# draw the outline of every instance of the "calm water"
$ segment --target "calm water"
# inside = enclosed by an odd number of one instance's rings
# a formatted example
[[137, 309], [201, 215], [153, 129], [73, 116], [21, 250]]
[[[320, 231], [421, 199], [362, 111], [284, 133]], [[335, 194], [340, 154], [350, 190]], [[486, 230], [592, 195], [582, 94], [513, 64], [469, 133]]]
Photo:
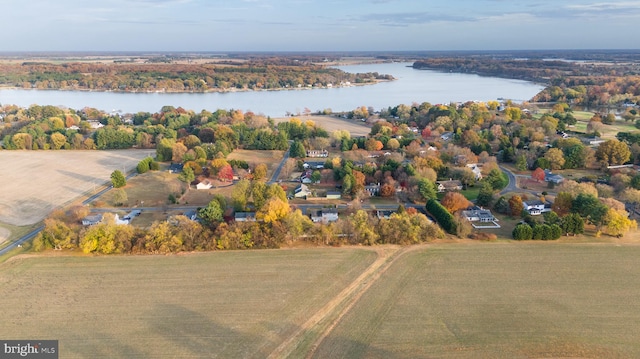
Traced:
[[134, 113], [139, 111], [156, 112], [166, 105], [178, 106], [198, 112], [203, 109], [214, 111], [218, 109], [237, 109], [248, 110], [274, 117], [284, 116], [287, 112], [296, 113], [303, 112], [305, 108], [315, 111], [330, 108], [334, 111], [349, 111], [361, 106], [370, 106], [377, 110], [402, 104], [429, 102], [433, 104], [474, 100], [485, 101], [507, 98], [517, 101], [528, 100], [544, 88], [540, 85], [524, 81], [503, 79], [463, 74], [443, 73], [409, 68], [407, 63], [391, 63], [345, 66], [339, 68], [349, 72], [376, 72], [393, 75], [397, 80], [374, 85], [339, 88], [306, 90], [236, 92], [228, 93], [130, 93], [4, 89], [0, 91], [0, 104], [15, 104], [26, 108], [32, 104], [47, 105], [60, 105], [75, 109], [80, 109], [87, 106], [107, 111], [118, 111]]

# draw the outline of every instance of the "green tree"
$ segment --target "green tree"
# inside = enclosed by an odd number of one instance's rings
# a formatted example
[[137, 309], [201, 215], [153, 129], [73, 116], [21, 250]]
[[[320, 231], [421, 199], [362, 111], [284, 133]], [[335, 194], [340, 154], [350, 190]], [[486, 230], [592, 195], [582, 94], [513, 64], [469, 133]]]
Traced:
[[302, 143], [301, 142], [296, 140], [292, 143], [289, 151], [290, 153], [290, 157], [295, 158], [302, 158], [306, 157], [306, 151]]
[[420, 194], [425, 201], [430, 199], [434, 199], [437, 197], [437, 193], [435, 184], [431, 181], [430, 180], [425, 178], [421, 178], [418, 182], [418, 190]]
[[486, 178], [485, 181], [489, 183], [490, 183], [494, 190], [499, 190], [507, 186], [509, 182], [507, 175], [498, 169], [493, 169]]
[[494, 190], [490, 183], [486, 182], [484, 182], [479, 192], [476, 202], [479, 206], [490, 206], [493, 199]]
[[221, 222], [223, 218], [223, 210], [220, 205], [219, 201], [215, 200], [211, 200], [207, 206], [199, 210], [198, 214], [200, 218], [202, 218], [205, 223], [210, 225]]
[[522, 154], [518, 156], [517, 157], [515, 164], [516, 169], [517, 169], [520, 171], [526, 171], [527, 169], [527, 165], [526, 156], [523, 154]]
[[242, 179], [236, 183], [233, 187], [231, 195], [232, 203], [234, 210], [239, 211], [244, 211], [246, 207], [247, 200], [251, 193], [251, 183], [246, 179]]
[[518, 240], [529, 240], [533, 238], [533, 230], [531, 226], [525, 223], [521, 223], [521, 224], [516, 225], [512, 233], [513, 239]]
[[114, 190], [112, 199], [115, 206], [121, 206], [125, 204], [127, 202], [128, 198], [127, 194], [125, 190], [121, 188], [119, 188]]
[[120, 188], [126, 186], [126, 179], [124, 175], [121, 171], [117, 170], [116, 170], [112, 172], [110, 177], [111, 179], [112, 184], [114, 188]]
[[196, 180], [195, 179], [195, 175], [193, 169], [189, 166], [183, 166], [183, 171], [179, 174], [178, 179], [183, 182], [187, 183], [188, 186], [192, 181]]
[[581, 193], [572, 201], [572, 211], [579, 214], [583, 218], [587, 220], [591, 223], [599, 227], [603, 224], [606, 215], [608, 211], [608, 207], [598, 200], [594, 195]]
[[580, 234], [584, 233], [584, 220], [579, 214], [575, 213], [571, 213], [563, 217], [560, 222], [560, 226], [563, 232], [567, 235], [573, 235]]

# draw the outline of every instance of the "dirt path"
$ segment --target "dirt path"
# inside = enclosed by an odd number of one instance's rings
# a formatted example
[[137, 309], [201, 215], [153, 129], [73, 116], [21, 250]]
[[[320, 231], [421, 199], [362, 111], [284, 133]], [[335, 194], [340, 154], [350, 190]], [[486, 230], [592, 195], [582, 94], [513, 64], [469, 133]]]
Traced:
[[289, 357], [305, 341], [312, 338], [313, 342], [305, 357], [310, 358], [320, 344], [366, 291], [371, 287], [394, 262], [405, 253], [422, 246], [403, 247], [405, 248], [387, 246], [376, 250], [378, 257], [361, 275], [317, 312], [294, 333], [271, 353], [268, 358], [272, 359]]

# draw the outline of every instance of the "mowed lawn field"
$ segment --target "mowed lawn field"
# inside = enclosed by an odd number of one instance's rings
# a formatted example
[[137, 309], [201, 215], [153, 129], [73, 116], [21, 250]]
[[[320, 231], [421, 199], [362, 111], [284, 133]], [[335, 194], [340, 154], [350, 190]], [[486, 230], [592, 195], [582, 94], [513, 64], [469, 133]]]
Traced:
[[640, 267], [637, 260], [640, 256], [640, 246], [607, 244], [565, 244], [555, 243], [500, 243], [432, 245], [427, 248], [408, 252], [381, 277], [322, 342], [314, 353], [315, 358], [640, 358]]
[[103, 184], [110, 181], [110, 174], [116, 169], [128, 171], [135, 167], [142, 158], [154, 154], [153, 150], [86, 151], [62, 151], [0, 151], [0, 162], [3, 166], [2, 183], [0, 187], [0, 222], [18, 226], [31, 225], [44, 219], [55, 207], [74, 199], [95, 188], [99, 188]]
[[0, 265], [0, 288], [2, 308], [0, 312], [0, 339], [39, 338], [60, 340], [60, 358], [265, 358], [323, 306], [362, 273], [378, 257], [374, 250], [353, 248], [324, 248], [319, 249], [233, 251], [167, 256], [111, 256], [95, 257], [46, 255], [16, 258]]
[[[349, 131], [352, 137], [366, 136], [371, 132], [371, 128], [356, 120], [344, 119], [333, 116], [321, 115], [313, 115], [309, 116], [304, 116], [296, 117], [304, 123], [307, 121], [313, 121], [316, 125], [325, 129], [330, 135], [333, 131], [340, 130], [345, 130]], [[274, 121], [277, 123], [290, 121], [292, 117], [286, 117], [282, 118], [274, 118]]]

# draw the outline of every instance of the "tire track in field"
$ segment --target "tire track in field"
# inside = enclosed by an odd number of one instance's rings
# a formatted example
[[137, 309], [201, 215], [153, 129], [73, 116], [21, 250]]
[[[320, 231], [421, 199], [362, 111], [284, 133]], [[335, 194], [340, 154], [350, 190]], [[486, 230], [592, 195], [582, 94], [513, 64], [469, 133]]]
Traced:
[[328, 335], [344, 316], [356, 303], [369, 287], [371, 287], [397, 259], [407, 252], [421, 246], [415, 246], [402, 248], [396, 247], [388, 247], [376, 249], [378, 257], [363, 273], [318, 311], [311, 318], [301, 325], [299, 329], [280, 345], [268, 356], [269, 359], [286, 358], [290, 356], [300, 345], [306, 338], [310, 338], [314, 341], [305, 357], [309, 358], [315, 353], [316, 349], [319, 345]]

